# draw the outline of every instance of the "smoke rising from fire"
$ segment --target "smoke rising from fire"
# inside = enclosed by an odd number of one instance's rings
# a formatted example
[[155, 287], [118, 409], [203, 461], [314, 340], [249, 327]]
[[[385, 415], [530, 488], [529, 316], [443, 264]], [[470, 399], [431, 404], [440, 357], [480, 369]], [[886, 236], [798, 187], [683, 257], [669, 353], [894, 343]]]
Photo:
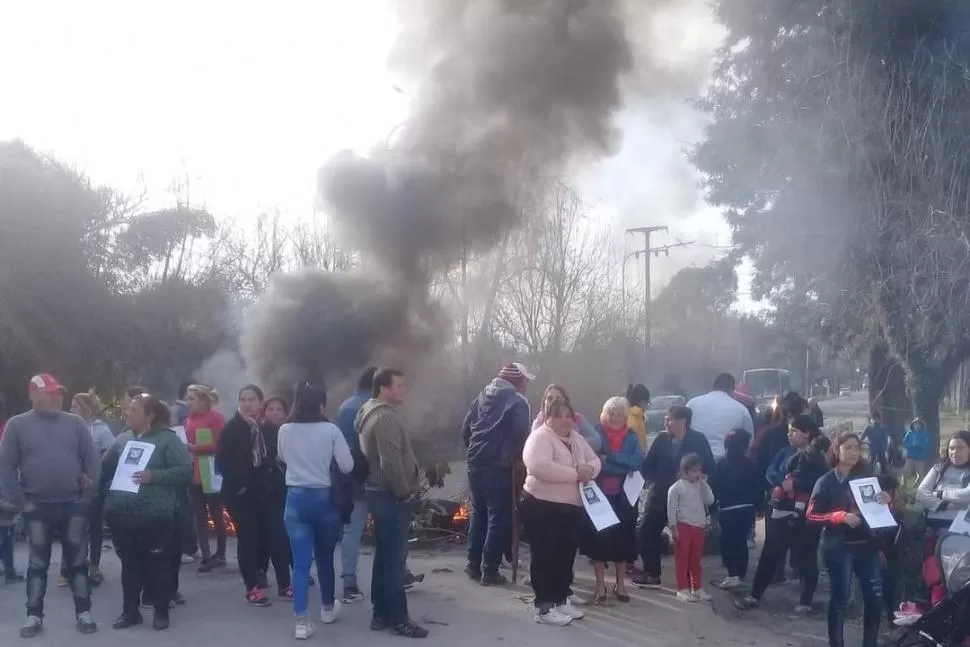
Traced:
[[429, 294], [434, 275], [455, 266], [463, 254], [486, 251], [499, 244], [523, 217], [516, 198], [529, 190], [531, 180], [567, 173], [573, 165], [591, 162], [613, 151], [620, 138], [612, 120], [623, 104], [624, 85], [659, 96], [683, 86], [684, 71], [671, 68], [663, 52], [633, 45], [627, 33], [673, 0], [403, 0], [398, 2], [401, 30], [391, 63], [408, 78], [413, 95], [412, 115], [395, 136], [393, 146], [378, 148], [367, 157], [343, 152], [326, 163], [319, 172], [319, 198], [345, 240], [362, 253], [361, 270], [349, 276], [312, 270], [277, 276], [246, 318], [242, 342], [248, 368], [267, 385], [286, 385], [297, 379], [345, 374], [389, 350], [425, 349], [443, 341], [447, 322]]

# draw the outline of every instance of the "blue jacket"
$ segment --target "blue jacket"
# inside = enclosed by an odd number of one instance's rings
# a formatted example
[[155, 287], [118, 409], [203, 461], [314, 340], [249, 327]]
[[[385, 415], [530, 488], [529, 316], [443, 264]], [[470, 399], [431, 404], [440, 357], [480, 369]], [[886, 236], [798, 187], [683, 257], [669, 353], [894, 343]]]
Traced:
[[781, 486], [788, 472], [787, 470], [789, 460], [797, 451], [793, 445], [788, 446], [778, 451], [765, 472], [765, 477], [770, 487], [774, 487]]
[[508, 381], [496, 377], [471, 404], [462, 426], [462, 436], [467, 452], [467, 463], [469, 468], [501, 466], [510, 467], [521, 458], [522, 450], [531, 428], [530, 406], [524, 396]]
[[903, 442], [906, 452], [906, 457], [910, 459], [922, 461], [927, 459], [929, 455], [929, 448], [930, 442], [929, 435], [925, 428], [917, 429], [910, 425], [909, 430], [904, 434]]
[[336, 424], [345, 438], [351, 450], [360, 450], [360, 443], [359, 436], [356, 431], [355, 424], [356, 419], [359, 412], [364, 403], [371, 397], [369, 392], [361, 390], [357, 392], [342, 403], [338, 410], [336, 418]]
[[644, 454], [640, 449], [638, 437], [632, 430], [628, 430], [619, 451], [615, 453], [611, 452], [610, 446], [604, 430], [601, 424], [597, 423], [594, 427], [602, 439], [602, 448], [601, 457], [602, 465], [600, 475], [624, 476], [630, 472], [641, 470], [644, 458]]

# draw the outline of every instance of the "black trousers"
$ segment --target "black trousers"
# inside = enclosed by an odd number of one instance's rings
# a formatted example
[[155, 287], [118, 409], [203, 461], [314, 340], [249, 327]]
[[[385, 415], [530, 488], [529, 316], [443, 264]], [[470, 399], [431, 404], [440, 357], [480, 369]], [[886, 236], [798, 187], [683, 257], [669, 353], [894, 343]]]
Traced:
[[236, 527], [237, 549], [237, 558], [242, 578], [247, 592], [258, 585], [260, 571], [265, 568], [262, 557], [264, 552], [268, 554], [273, 564], [277, 585], [281, 590], [291, 586], [289, 540], [283, 520], [282, 511], [278, 509], [276, 499], [263, 496], [250, 496], [245, 493], [241, 495], [224, 495], [224, 499]]
[[[195, 516], [195, 528], [201, 554], [204, 561], [214, 557], [225, 559], [227, 536], [224, 517], [222, 513], [223, 499], [219, 493], [205, 494], [201, 485], [193, 485], [189, 491], [190, 498]], [[216, 551], [213, 556], [209, 542], [210, 532], [208, 526], [208, 522], [210, 515], [213, 521], [216, 538]]]
[[152, 601], [157, 616], [168, 617], [169, 603], [172, 597], [171, 566], [171, 557], [173, 538], [173, 521], [172, 517], [158, 518], [142, 518], [131, 516], [112, 515], [108, 520], [113, 542], [122, 566], [123, 615], [130, 617], [137, 617], [143, 590], [146, 598]]
[[563, 604], [567, 599], [572, 581], [575, 556], [578, 549], [583, 509], [577, 506], [542, 500], [526, 495], [520, 506], [520, 516], [528, 534], [531, 556], [530, 577], [535, 596], [535, 606], [545, 610], [555, 605]]
[[765, 522], [765, 540], [754, 578], [751, 594], [755, 599], [760, 599], [778, 571], [779, 567], [783, 567], [786, 552], [790, 550], [794, 561], [798, 568], [801, 585], [800, 604], [810, 606], [816, 590], [819, 576], [818, 555], [820, 527], [809, 525], [802, 519], [781, 518], [775, 519], [768, 517]]
[[661, 574], [661, 562], [665, 547], [663, 539], [663, 531], [667, 524], [667, 511], [665, 506], [661, 507], [648, 507], [644, 513], [637, 528], [639, 548], [645, 575], [659, 578]]

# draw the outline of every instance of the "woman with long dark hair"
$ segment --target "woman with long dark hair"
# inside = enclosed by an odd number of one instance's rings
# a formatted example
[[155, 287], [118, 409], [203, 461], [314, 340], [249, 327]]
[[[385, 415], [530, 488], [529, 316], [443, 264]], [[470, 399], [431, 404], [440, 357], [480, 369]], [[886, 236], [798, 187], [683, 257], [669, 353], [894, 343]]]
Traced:
[[279, 595], [285, 598], [293, 597], [290, 578], [288, 542], [281, 512], [284, 484], [282, 471], [276, 459], [276, 428], [263, 425], [260, 420], [263, 410], [263, 392], [257, 385], [246, 385], [239, 391], [237, 411], [224, 427], [220, 436], [216, 454], [216, 463], [223, 477], [222, 494], [236, 527], [238, 562], [246, 590], [246, 601], [256, 606], [268, 606], [270, 602], [260, 580], [262, 549], [268, 551], [274, 566]]
[[321, 593], [321, 622], [328, 624], [336, 621], [340, 603], [335, 598], [334, 552], [342, 528], [341, 513], [335, 498], [334, 463], [338, 472], [347, 475], [353, 470], [354, 461], [345, 439], [337, 426], [329, 422], [324, 413], [328, 395], [322, 387], [304, 383], [298, 387], [289, 421], [278, 430], [278, 456], [286, 465], [287, 493], [284, 518], [293, 558], [293, 606], [296, 623], [294, 637], [305, 640], [314, 633], [314, 626], [308, 617], [308, 581], [311, 559], [315, 556]]
[[178, 490], [188, 484], [192, 476], [191, 460], [184, 445], [169, 428], [171, 413], [167, 406], [153, 395], [143, 394], [130, 400], [126, 412], [127, 424], [134, 436], [120, 437], [104, 457], [102, 468], [108, 476], [113, 475], [123, 454], [131, 440], [154, 446], [145, 469], [133, 474], [134, 483], [138, 485], [137, 492], [109, 489], [106, 494], [104, 508], [117, 554], [122, 562], [123, 614], [113, 623], [114, 629], [122, 629], [143, 623], [139, 605], [143, 589], [154, 606], [153, 629], [162, 630], [169, 626], [169, 604], [172, 597], [170, 555], [174, 538], [173, 527], [177, 504]]
[[[862, 647], [876, 647], [883, 610], [881, 568], [877, 538], [867, 526], [857, 507], [850, 488], [850, 480], [872, 475], [871, 468], [862, 458], [862, 442], [857, 434], [850, 432], [840, 435], [836, 442], [837, 465], [817, 481], [809, 502], [806, 516], [810, 523], [822, 525], [822, 558], [829, 576], [830, 588], [827, 616], [829, 647], [844, 647], [844, 623], [853, 577], [858, 581], [863, 600], [863, 634]], [[886, 492], [880, 492], [880, 500], [887, 504], [891, 498]]]

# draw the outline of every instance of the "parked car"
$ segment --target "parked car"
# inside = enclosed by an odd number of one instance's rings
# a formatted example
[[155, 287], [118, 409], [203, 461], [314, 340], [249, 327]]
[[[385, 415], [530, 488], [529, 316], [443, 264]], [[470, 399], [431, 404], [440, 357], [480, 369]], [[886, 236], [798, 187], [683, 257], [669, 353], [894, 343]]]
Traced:
[[678, 395], [660, 395], [652, 397], [646, 416], [646, 426], [648, 432], [655, 432], [662, 431], [665, 427], [665, 417], [668, 409], [672, 406], [681, 406], [686, 405], [686, 399]]
[[851, 391], [848, 387], [844, 387], [840, 389], [839, 393], [839, 397], [846, 397], [851, 395]]

